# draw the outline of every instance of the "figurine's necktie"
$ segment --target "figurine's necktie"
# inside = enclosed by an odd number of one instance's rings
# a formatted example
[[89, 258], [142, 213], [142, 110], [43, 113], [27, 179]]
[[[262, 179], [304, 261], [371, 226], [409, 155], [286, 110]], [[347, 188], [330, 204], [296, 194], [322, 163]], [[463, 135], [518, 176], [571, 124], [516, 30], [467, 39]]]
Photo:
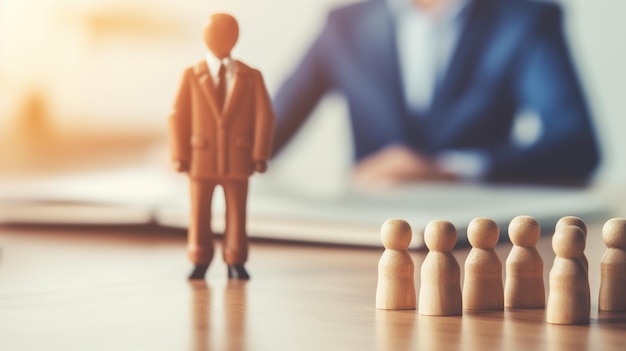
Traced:
[[223, 110], [226, 97], [227, 88], [226, 73], [226, 66], [222, 63], [218, 72], [218, 83], [216, 89], [216, 96], [217, 106], [221, 113]]

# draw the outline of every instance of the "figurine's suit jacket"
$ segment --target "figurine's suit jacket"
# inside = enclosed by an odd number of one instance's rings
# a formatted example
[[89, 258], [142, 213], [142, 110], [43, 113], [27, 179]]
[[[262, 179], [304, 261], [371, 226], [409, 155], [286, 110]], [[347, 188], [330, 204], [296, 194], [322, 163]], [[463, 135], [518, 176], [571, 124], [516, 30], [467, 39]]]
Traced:
[[[275, 148], [280, 149], [300, 126], [324, 94], [333, 91], [341, 93], [346, 99], [350, 113], [356, 161], [391, 144], [402, 144], [430, 156], [446, 150], [475, 151], [483, 154], [486, 162], [485, 178], [527, 178], [586, 179], [598, 163], [599, 154], [589, 112], [563, 34], [560, 8], [553, 3], [522, 0], [471, 0], [456, 48], [437, 88], [430, 106], [424, 111], [417, 113], [409, 110], [404, 100], [401, 68], [398, 60], [394, 17], [390, 12], [386, 0], [371, 0], [345, 6], [331, 12], [324, 28], [293, 73], [276, 95], [274, 102], [277, 119]], [[516, 113], [529, 109], [540, 117], [542, 128], [538, 140], [530, 145], [519, 145], [509, 142]]]
[[211, 224], [211, 206], [214, 188], [220, 184], [223, 188], [226, 200], [226, 228], [223, 253], [226, 264], [242, 264], [247, 260], [246, 203], [249, 177], [255, 170], [255, 162], [266, 162], [270, 156], [274, 126], [274, 112], [260, 72], [236, 60], [236, 72], [222, 110], [217, 106], [215, 89], [207, 64], [204, 60], [198, 64], [185, 70], [170, 119], [170, 140], [172, 159], [190, 165], [188, 172], [191, 182], [191, 215], [188, 234], [188, 254], [192, 263], [209, 265], [214, 254]]
[[222, 112], [217, 108], [214, 85], [207, 64], [204, 60], [196, 65], [185, 70], [170, 118], [170, 136], [171, 154], [174, 161], [183, 161], [190, 164], [189, 177], [203, 179], [214, 178], [248, 178], [254, 171], [256, 162], [268, 160], [270, 156], [274, 126], [274, 115], [269, 97], [260, 72], [236, 60], [236, 72]]

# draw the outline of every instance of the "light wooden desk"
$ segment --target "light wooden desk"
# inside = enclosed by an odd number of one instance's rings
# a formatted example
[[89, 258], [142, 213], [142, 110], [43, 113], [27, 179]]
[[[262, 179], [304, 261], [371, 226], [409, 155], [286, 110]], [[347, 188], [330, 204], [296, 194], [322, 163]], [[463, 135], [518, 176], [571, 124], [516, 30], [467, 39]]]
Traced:
[[[219, 256], [210, 269], [206, 282], [188, 283], [185, 278], [191, 267], [186, 258], [184, 235], [156, 229], [88, 229], [0, 228], [0, 350], [385, 350], [456, 350], [578, 350], [623, 350], [626, 345], [626, 313], [593, 313], [589, 326], [555, 326], [544, 323], [544, 310], [510, 310], [488, 313], [467, 313], [461, 317], [425, 317], [414, 311], [379, 311], [374, 308], [377, 264], [382, 250], [293, 245], [282, 243], [253, 242], [248, 267], [253, 279], [248, 282], [229, 282], [226, 278], [226, 268]], [[604, 248], [599, 232], [599, 225], [591, 226], [586, 251], [589, 259], [592, 293], [592, 308], [596, 310], [599, 281], [599, 264]], [[544, 236], [539, 245], [545, 264], [546, 278], [553, 259], [549, 236]], [[503, 263], [511, 245], [504, 242], [497, 249]], [[419, 268], [426, 252], [415, 252], [417, 280], [419, 285]], [[459, 249], [454, 253], [462, 266], [469, 249]]]

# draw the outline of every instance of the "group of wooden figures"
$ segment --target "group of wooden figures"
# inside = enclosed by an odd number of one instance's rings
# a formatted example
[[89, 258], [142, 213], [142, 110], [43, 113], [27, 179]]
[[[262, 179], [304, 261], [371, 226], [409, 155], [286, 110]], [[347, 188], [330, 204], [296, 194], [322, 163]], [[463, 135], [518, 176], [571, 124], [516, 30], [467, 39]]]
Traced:
[[[385, 250], [379, 262], [376, 307], [380, 309], [415, 309], [419, 300], [418, 311], [423, 315], [446, 316], [461, 315], [463, 310], [482, 311], [501, 310], [505, 307], [516, 308], [546, 308], [546, 322], [554, 324], [589, 324], [590, 314], [590, 294], [587, 259], [584, 253], [587, 231], [585, 223], [579, 218], [571, 216], [561, 218], [556, 225], [552, 241], [552, 246], [556, 256], [549, 275], [549, 291], [546, 303], [543, 275], [543, 260], [536, 248], [540, 235], [540, 226], [534, 218], [527, 216], [518, 216], [509, 223], [508, 232], [513, 247], [506, 260], [506, 278], [503, 286], [502, 279], [502, 264], [494, 248], [498, 241], [500, 232], [497, 224], [488, 218], [476, 218], [468, 225], [467, 236], [472, 248], [465, 262], [463, 289], [460, 280], [460, 266], [452, 252], [457, 240], [457, 229], [448, 221], [431, 221], [424, 231], [424, 240], [429, 251], [421, 267], [421, 281], [418, 299], [416, 292], [414, 278], [415, 265], [408, 251], [412, 236], [411, 226], [405, 220], [391, 219], [385, 222], [381, 229], [381, 237]], [[626, 219], [615, 218], [606, 222], [602, 230], [602, 236], [607, 248], [601, 262], [601, 279], [598, 306], [601, 311], [626, 311]]]

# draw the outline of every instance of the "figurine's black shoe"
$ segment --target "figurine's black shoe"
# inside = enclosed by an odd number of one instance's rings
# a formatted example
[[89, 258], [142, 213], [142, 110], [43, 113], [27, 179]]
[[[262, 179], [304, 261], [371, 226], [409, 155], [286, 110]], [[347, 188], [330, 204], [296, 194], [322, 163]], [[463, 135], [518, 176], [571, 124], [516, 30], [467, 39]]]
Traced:
[[208, 269], [209, 265], [196, 265], [194, 269], [188, 279], [191, 280], [203, 280], [205, 277], [206, 272]]
[[237, 264], [233, 265], [228, 265], [228, 275], [229, 279], [247, 280], [250, 279], [250, 278], [243, 264]]

